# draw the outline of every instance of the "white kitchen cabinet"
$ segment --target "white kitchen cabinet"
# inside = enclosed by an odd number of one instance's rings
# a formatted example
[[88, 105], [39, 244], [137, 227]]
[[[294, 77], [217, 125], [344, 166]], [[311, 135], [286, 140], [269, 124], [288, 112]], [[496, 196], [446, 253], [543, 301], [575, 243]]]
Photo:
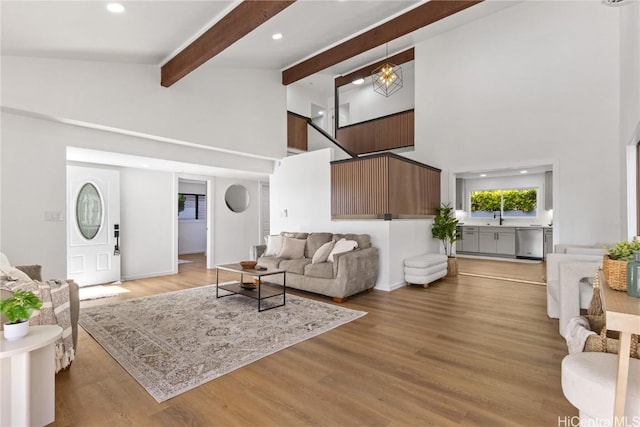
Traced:
[[479, 233], [479, 251], [480, 253], [516, 256], [515, 228], [511, 227], [481, 227]]
[[479, 237], [478, 232], [478, 227], [474, 227], [464, 226], [462, 229], [462, 238], [461, 245], [458, 249], [459, 251], [469, 253], [477, 253], [479, 245], [478, 240]]
[[484, 253], [491, 253], [495, 254], [497, 245], [496, 244], [496, 232], [486, 230], [483, 228], [479, 233], [479, 252]]
[[553, 229], [551, 228], [545, 228], [544, 231], [544, 235], [543, 233], [544, 238], [543, 251], [544, 251], [543, 256], [546, 260], [546, 255], [549, 253], [553, 253]]
[[516, 240], [515, 229], [511, 229], [511, 231], [506, 230], [497, 233], [497, 241], [496, 253], [502, 255], [516, 256]]

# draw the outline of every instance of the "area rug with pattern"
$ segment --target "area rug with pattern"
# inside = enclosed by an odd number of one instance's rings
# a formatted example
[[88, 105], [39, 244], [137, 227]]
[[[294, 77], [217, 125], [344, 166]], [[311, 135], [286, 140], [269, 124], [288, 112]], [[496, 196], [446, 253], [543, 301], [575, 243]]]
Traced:
[[160, 403], [241, 367], [300, 342], [318, 335], [363, 316], [368, 313], [287, 294], [286, 305], [259, 313], [256, 300], [240, 295], [232, 295], [217, 299], [215, 284], [124, 301], [80, 310], [80, 325]]

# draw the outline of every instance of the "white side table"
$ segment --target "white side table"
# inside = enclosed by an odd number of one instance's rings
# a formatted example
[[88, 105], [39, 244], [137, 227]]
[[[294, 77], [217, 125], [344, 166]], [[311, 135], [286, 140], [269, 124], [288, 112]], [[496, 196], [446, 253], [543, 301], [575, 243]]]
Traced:
[[62, 334], [62, 327], [55, 325], [31, 326], [28, 335], [19, 340], [13, 341], [4, 340], [4, 333], [0, 333], [0, 426], [42, 426], [52, 423], [55, 419], [55, 342]]

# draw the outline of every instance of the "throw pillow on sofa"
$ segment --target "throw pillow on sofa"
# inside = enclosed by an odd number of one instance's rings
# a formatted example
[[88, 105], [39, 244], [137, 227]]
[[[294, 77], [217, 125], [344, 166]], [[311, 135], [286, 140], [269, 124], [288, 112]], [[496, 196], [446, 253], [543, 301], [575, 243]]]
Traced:
[[312, 260], [312, 264], [321, 263], [326, 262], [330, 254], [334, 247], [335, 243], [336, 242], [330, 241], [322, 245], [313, 255]]
[[8, 259], [4, 253], [0, 253], [0, 276], [6, 277], [10, 280], [21, 282], [30, 282], [31, 278], [25, 273], [11, 265]]
[[277, 256], [283, 259], [300, 259], [304, 257], [304, 252], [306, 240], [287, 237], [284, 237], [282, 243], [282, 248], [280, 252]]
[[282, 248], [283, 236], [279, 235], [272, 235], [265, 237], [267, 247], [263, 255], [266, 256], [270, 256], [277, 257], [280, 252]]
[[334, 262], [334, 255], [339, 253], [348, 252], [353, 250], [357, 248], [358, 246], [357, 242], [353, 240], [347, 240], [343, 238], [336, 242], [334, 247], [331, 251], [327, 259], [328, 262]]

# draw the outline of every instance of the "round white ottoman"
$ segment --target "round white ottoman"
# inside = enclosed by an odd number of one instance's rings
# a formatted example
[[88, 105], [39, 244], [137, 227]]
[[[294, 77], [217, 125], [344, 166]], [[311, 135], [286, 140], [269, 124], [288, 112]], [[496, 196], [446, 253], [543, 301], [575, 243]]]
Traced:
[[404, 271], [405, 281], [409, 284], [421, 285], [426, 287], [432, 282], [446, 276], [447, 272], [447, 256], [440, 254], [433, 254], [427, 253], [408, 258], [404, 260]]

